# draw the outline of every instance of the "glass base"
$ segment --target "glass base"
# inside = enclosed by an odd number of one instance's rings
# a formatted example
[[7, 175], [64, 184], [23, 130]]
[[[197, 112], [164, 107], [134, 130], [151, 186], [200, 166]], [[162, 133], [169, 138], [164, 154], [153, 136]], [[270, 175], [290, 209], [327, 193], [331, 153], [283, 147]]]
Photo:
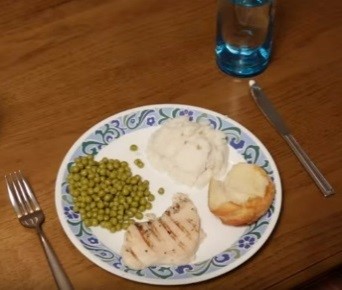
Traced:
[[262, 47], [254, 48], [254, 49], [243, 47], [245, 48], [237, 48], [230, 46], [226, 44], [216, 45], [216, 60], [217, 64], [221, 71], [227, 74], [237, 77], [251, 77], [259, 74], [263, 72], [267, 67], [269, 63], [270, 57], [270, 49], [266, 49]]

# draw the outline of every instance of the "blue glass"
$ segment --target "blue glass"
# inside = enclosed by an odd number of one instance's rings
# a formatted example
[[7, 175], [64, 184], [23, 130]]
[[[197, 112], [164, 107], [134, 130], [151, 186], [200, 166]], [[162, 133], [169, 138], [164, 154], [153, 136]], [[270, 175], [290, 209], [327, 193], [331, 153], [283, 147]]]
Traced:
[[274, 0], [218, 0], [218, 9], [217, 30], [216, 47], [215, 51], [217, 65], [222, 71], [228, 74], [239, 77], [249, 77], [262, 73], [267, 67], [271, 58], [272, 46], [272, 40], [274, 16]]

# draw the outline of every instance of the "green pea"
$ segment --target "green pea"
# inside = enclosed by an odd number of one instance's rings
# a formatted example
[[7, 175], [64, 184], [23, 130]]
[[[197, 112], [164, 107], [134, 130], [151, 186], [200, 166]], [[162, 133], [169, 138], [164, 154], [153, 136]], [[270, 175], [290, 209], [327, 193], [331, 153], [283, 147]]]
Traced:
[[120, 162], [118, 160], [114, 160], [113, 165], [114, 168], [117, 169], [120, 167]]
[[137, 151], [138, 150], [138, 146], [134, 144], [133, 143], [130, 147], [130, 150], [133, 151]]
[[107, 194], [104, 196], [104, 200], [106, 201], [110, 201], [112, 199], [112, 195], [111, 194]]
[[[117, 176], [117, 172], [116, 171], [112, 171], [113, 172], [110, 172], [109, 176], [113, 181]], [[114, 165], [112, 165], [113, 167], [114, 170]]]
[[126, 213], [126, 215], [130, 218], [134, 216], [134, 213], [130, 210], [129, 209]]
[[105, 176], [107, 173], [106, 169], [102, 168], [104, 169], [101, 169], [97, 172], [101, 175], [99, 176]]
[[130, 225], [130, 223], [126, 222], [122, 224], [122, 228], [125, 229], [127, 229]]
[[152, 194], [151, 194], [146, 198], [150, 201], [154, 201], [155, 199], [154, 195]]
[[165, 189], [162, 187], [161, 186], [158, 190], [158, 193], [162, 195], [163, 194], [165, 193]]
[[99, 223], [97, 219], [92, 219], [92, 223], [91, 221], [92, 225], [93, 226], [97, 226]]
[[74, 173], [78, 173], [80, 170], [79, 166], [75, 165], [73, 165], [70, 169], [71, 172]]
[[73, 180], [75, 181], [79, 181], [81, 178], [82, 177], [78, 174], [74, 174], [73, 176]]
[[86, 177], [88, 174], [87, 170], [85, 169], [83, 169], [80, 173], [81, 176]]
[[143, 219], [143, 214], [141, 212], [137, 212], [136, 214], [135, 212], [135, 218], [139, 219], [139, 220]]
[[135, 159], [134, 162], [135, 165], [140, 168], [144, 167], [144, 163], [140, 160], [142, 159]]
[[71, 194], [72, 194], [72, 196], [76, 197], [80, 195], [80, 191], [76, 189], [77, 190], [73, 190]]
[[121, 191], [123, 186], [119, 183], [117, 183], [116, 182], [115, 187], [118, 191]]
[[84, 166], [85, 167], [88, 163], [88, 159], [83, 157], [81, 160], [81, 162]]
[[130, 194], [130, 190], [129, 189], [125, 187], [124, 189], [123, 187], [122, 193], [127, 196], [128, 195]]
[[138, 209], [139, 211], [144, 212], [146, 210], [146, 206], [142, 205], [140, 205]]
[[138, 179], [134, 177], [131, 177], [130, 179], [130, 183], [134, 185], [138, 183]]
[[88, 227], [92, 226], [92, 221], [89, 219], [85, 219], [84, 222], [85, 226]]
[[110, 171], [113, 171], [114, 169], [114, 167], [112, 163], [107, 163], [107, 164], [106, 168]]

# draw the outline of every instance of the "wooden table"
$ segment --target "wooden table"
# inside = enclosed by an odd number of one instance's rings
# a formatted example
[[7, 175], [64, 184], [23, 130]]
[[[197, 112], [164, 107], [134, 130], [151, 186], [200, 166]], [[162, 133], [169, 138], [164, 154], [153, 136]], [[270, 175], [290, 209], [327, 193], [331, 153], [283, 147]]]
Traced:
[[[287, 145], [266, 120], [250, 97], [247, 80], [238, 80], [221, 73], [215, 64], [214, 51], [216, 1], [130, 0], [69, 1], [55, 0], [12, 1], [0, 0], [0, 161], [1, 175], [21, 168], [28, 177], [46, 214], [45, 231], [71, 280], [76, 289], [160, 289], [156, 286], [140, 284], [115, 276], [95, 265], [82, 255], [67, 238], [57, 217], [54, 201], [54, 184], [61, 161], [70, 147], [82, 133], [101, 120], [123, 110], [139, 106], [160, 103], [176, 103], [200, 106], [227, 115], [252, 131], [265, 145], [274, 157], [281, 175], [283, 188], [283, 203], [279, 222], [265, 246], [252, 258], [235, 270], [212, 280], [183, 287], [187, 289], [276, 289], [289, 288], [302, 283], [341, 264], [342, 260], [342, 151], [341, 44], [341, 5], [339, 0], [328, 1], [311, 0], [309, 5], [304, 1], [289, 0], [278, 2], [274, 56], [272, 62], [267, 70], [256, 78], [286, 121], [298, 140], [334, 187], [337, 194], [325, 199]], [[1, 210], [0, 289], [54, 289], [55, 284], [42, 249], [34, 231], [24, 228], [19, 224], [11, 207], [3, 184], [0, 197]], [[180, 285], [171, 289], [184, 289]]]

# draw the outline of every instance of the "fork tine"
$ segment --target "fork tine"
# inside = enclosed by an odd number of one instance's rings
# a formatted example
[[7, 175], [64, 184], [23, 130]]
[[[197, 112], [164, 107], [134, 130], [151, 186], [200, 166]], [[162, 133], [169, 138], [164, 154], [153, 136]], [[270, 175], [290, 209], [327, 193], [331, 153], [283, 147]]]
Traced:
[[6, 174], [5, 177], [5, 179], [8, 192], [11, 203], [18, 217], [18, 218], [24, 215], [25, 214], [27, 214], [27, 212], [25, 208], [21, 208], [20, 205], [18, 205], [22, 203], [20, 199], [20, 196], [18, 196], [16, 191], [14, 188], [14, 184], [13, 179], [11, 174], [10, 173], [8, 178]]
[[34, 211], [29, 200], [27, 192], [26, 192], [21, 180], [21, 179], [16, 171], [13, 174], [15, 178], [15, 187], [17, 191], [18, 195], [20, 195], [22, 198], [24, 202], [22, 205], [22, 206], [26, 208], [29, 213], [31, 213]]
[[19, 173], [17, 175], [17, 179], [24, 193], [26, 193], [27, 194], [24, 196], [28, 196], [30, 201], [33, 206], [33, 210], [40, 210], [40, 207], [28, 183], [24, 177], [21, 171], [19, 169]]
[[21, 185], [19, 182], [17, 174], [17, 172], [14, 172], [11, 174], [10, 175], [12, 179], [12, 185], [14, 189], [15, 195], [17, 198], [19, 202], [19, 205], [22, 209], [22, 213], [23, 211], [25, 215], [29, 213], [32, 213], [33, 211], [29, 203]]

